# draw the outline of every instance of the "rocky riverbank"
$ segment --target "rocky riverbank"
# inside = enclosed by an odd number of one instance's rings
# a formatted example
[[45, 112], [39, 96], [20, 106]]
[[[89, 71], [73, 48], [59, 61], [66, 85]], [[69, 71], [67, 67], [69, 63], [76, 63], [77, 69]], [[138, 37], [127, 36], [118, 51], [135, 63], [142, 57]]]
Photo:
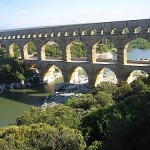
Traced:
[[41, 107], [45, 107], [53, 105], [60, 104], [60, 103], [63, 104], [70, 98], [73, 96], [78, 96], [82, 94], [86, 93], [90, 91], [89, 85], [87, 83], [79, 84], [70, 84], [60, 83], [62, 84], [57, 84], [55, 88], [56, 92], [55, 94], [50, 95], [45, 98]]

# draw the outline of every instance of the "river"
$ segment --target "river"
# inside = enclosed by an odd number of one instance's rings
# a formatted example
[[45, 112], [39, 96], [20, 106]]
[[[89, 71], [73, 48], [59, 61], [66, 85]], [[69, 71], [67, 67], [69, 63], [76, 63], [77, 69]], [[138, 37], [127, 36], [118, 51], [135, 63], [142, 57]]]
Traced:
[[[32, 106], [37, 106], [42, 103], [45, 97], [46, 96], [54, 92], [53, 88], [55, 83], [53, 81], [53, 83], [46, 85], [42, 85], [38, 87], [31, 89], [21, 89], [12, 91], [12, 92], [0, 94], [0, 126], [5, 126], [11, 123], [14, 123], [17, 117], [18, 116], [22, 114], [25, 111], [29, 110], [29, 107]], [[146, 50], [134, 49], [129, 51], [128, 52], [128, 59], [136, 60], [137, 59], [146, 59], [150, 58], [150, 50]], [[56, 81], [57, 83], [61, 81]]]

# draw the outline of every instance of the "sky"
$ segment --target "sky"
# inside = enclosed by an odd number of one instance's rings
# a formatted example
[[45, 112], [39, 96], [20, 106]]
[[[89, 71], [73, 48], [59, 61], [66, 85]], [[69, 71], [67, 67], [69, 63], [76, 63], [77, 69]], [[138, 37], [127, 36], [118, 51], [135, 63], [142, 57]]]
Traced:
[[90, 23], [116, 21], [127, 20], [146, 19], [150, 19], [150, 0], [0, 0], [0, 30], [14, 29], [35, 27], [48, 26], [62, 25], [73, 24]]

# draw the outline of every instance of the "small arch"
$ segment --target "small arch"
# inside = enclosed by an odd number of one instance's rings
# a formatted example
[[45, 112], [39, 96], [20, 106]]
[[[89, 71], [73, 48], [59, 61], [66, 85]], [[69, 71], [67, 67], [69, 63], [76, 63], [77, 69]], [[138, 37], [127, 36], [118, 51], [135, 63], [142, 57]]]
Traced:
[[78, 36], [78, 32], [76, 31], [74, 31], [73, 34], [73, 36]]
[[63, 36], [70, 36], [70, 33], [68, 31], [64, 33], [66, 34]]
[[25, 34], [21, 36], [23, 37], [21, 38], [25, 38]]
[[3, 39], [7, 39], [7, 37], [5, 35]]
[[94, 28], [91, 32], [91, 35], [96, 35], [97, 34], [97, 30], [95, 29]]
[[20, 39], [20, 35], [18, 35], [17, 38]]
[[117, 28], [113, 28], [111, 32], [111, 34], [117, 34]]
[[31, 36], [32, 35], [28, 34], [27, 38], [31, 38]]
[[140, 77], [147, 77], [145, 78], [149, 77], [148, 73], [144, 72], [146, 71], [138, 70], [134, 70], [130, 72], [125, 79], [125, 81], [126, 81], [130, 84], [131, 83], [135, 80]]
[[88, 77], [86, 72], [82, 67], [78, 66], [71, 68], [69, 73], [70, 77], [70, 81], [69, 82], [73, 84], [83, 84], [88, 83]]
[[141, 33], [142, 31], [142, 29], [139, 25], [136, 29], [135, 27], [134, 33]]
[[21, 55], [21, 50], [19, 46], [20, 45], [18, 45], [14, 43], [12, 43], [9, 47], [9, 54], [13, 57], [18, 58], [16, 59], [21, 59], [22, 58]]
[[85, 30], [83, 30], [81, 34], [82, 35], [84, 36], [87, 35], [87, 31]]
[[60, 83], [64, 83], [64, 79], [62, 73], [62, 72], [58, 67], [54, 65], [49, 65], [51, 66], [47, 66], [47, 68], [46, 68], [44, 73], [43, 82], [49, 83], [53, 83], [55, 84], [58, 83], [56, 84]]
[[101, 31], [101, 35], [105, 35], [106, 31], [106, 29], [102, 29]]
[[58, 32], [57, 37], [60, 37], [61, 36], [61, 32]]
[[33, 34], [33, 38], [36, 38], [38, 36], [35, 34]]
[[147, 32], [150, 33], [150, 27], [149, 27]]
[[41, 32], [39, 35], [39, 38], [43, 37], [42, 36]]
[[44, 35], [44, 37], [48, 37], [48, 33], [46, 32]]
[[115, 84], [119, 83], [118, 82], [116, 75], [111, 69], [107, 68], [103, 68], [98, 70], [97, 70], [95, 74], [95, 88], [97, 86], [102, 82], [111, 82]]
[[51, 37], [54, 37], [54, 32], [52, 32], [51, 35]]
[[129, 32], [129, 31], [128, 27], [125, 27], [122, 32], [122, 34], [128, 34]]
[[2, 40], [2, 36], [1, 35], [0, 40]]
[[8, 36], [8, 39], [11, 39], [11, 36]]
[[15, 39], [16, 38], [15, 34], [12, 38], [13, 39]]

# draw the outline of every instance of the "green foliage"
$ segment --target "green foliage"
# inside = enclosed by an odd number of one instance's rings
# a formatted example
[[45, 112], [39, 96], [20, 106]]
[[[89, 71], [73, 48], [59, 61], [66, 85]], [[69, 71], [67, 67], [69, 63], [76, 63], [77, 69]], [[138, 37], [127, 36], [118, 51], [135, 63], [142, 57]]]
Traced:
[[64, 126], [72, 128], [77, 128], [79, 126], [81, 118], [80, 114], [79, 114], [71, 108], [63, 105], [57, 105], [55, 106], [48, 107], [44, 110], [43, 108], [39, 108], [33, 107], [28, 111], [23, 114], [19, 117], [17, 119], [17, 125], [27, 125], [39, 123], [41, 122], [46, 123], [52, 126]]
[[24, 75], [25, 65], [24, 67], [24, 62], [22, 60], [18, 60], [13, 58], [7, 58], [3, 59], [2, 57], [1, 61], [0, 70], [0, 83], [3, 83], [8, 84], [14, 82], [21, 82], [19, 81], [25, 79]]
[[74, 108], [81, 108], [85, 110], [87, 110], [96, 105], [96, 100], [92, 94], [82, 94], [81, 96], [77, 98], [75, 97], [74, 97], [67, 101], [66, 105], [70, 106]]
[[131, 94], [132, 90], [131, 85], [124, 81], [122, 81], [119, 85], [118, 83], [118, 87], [116, 89], [115, 93], [113, 93], [113, 98], [118, 101], [118, 100], [122, 100]]
[[17, 58], [21, 56], [21, 52], [19, 46], [16, 44], [14, 44], [13, 47], [14, 54], [14, 58]]
[[133, 94], [143, 94], [150, 93], [150, 86], [146, 84], [139, 78], [139, 79], [135, 80], [131, 83], [132, 91], [133, 89]]
[[23, 126], [17, 127], [19, 126], [13, 126], [2, 128], [0, 130], [0, 149], [7, 150], [50, 150], [85, 150], [83, 149], [87, 146], [86, 145], [80, 132], [75, 130], [64, 127], [58, 128], [53, 127], [46, 124], [40, 124], [42, 123], [38, 124], [35, 124], [27, 126]]
[[137, 48], [142, 49], [150, 49], [150, 44], [147, 40], [140, 38], [138, 38], [134, 40], [133, 39], [130, 43], [129, 41], [128, 50]]
[[113, 100], [111, 94], [109, 94], [105, 92], [100, 91], [94, 96], [97, 102], [97, 104], [103, 107], [107, 106], [111, 106], [113, 104]]
[[98, 141], [96, 141], [92, 142], [92, 146], [91, 144], [87, 149], [88, 150], [102, 150], [103, 146], [102, 147], [102, 142]]
[[87, 56], [87, 52], [86, 48], [84, 44], [77, 40], [73, 42], [72, 41], [71, 52], [71, 57], [86, 57]]
[[55, 44], [49, 45], [47, 44], [45, 48], [45, 54], [47, 58], [50, 57], [62, 57], [62, 53], [59, 49], [59, 47]]
[[101, 82], [101, 84], [97, 86], [97, 87], [92, 90], [92, 94], [96, 94], [100, 91], [107, 92], [105, 93], [111, 94], [115, 93], [115, 92], [117, 88], [115, 84], [111, 82]]
[[112, 119], [116, 116], [120, 114], [119, 113], [114, 107], [101, 107], [96, 110], [90, 112], [86, 115], [83, 118], [81, 126], [81, 130], [85, 139], [87, 143], [87, 145], [91, 145], [93, 141], [104, 141], [107, 135], [108, 131], [108, 127], [111, 120]]
[[30, 41], [28, 44], [28, 54], [31, 55], [36, 55], [37, 53], [37, 49], [33, 42]]
[[102, 43], [102, 41], [99, 41], [96, 48], [96, 52], [98, 53], [111, 52], [111, 53], [116, 52], [116, 47], [115, 49], [114, 42], [113, 44], [110, 40], [106, 40], [105, 43]]
[[149, 149], [150, 129], [150, 95], [148, 94], [146, 95], [134, 95], [127, 98], [126, 98], [124, 102], [120, 103], [117, 107], [120, 111], [121, 112], [119, 117], [114, 118], [111, 122], [108, 132], [109, 133], [106, 139], [106, 141], [105, 146], [106, 150], [134, 150], [132, 149], [139, 150], [147, 150]]
[[66, 102], [66, 105], [70, 106], [74, 108], [80, 108], [85, 110], [89, 110], [91, 108], [101, 106], [101, 107], [108, 106], [112, 105], [113, 104], [113, 100], [111, 96], [112, 95], [110, 95], [105, 92], [100, 92], [102, 91], [98, 92], [96, 95], [88, 94], [83, 94], [79, 97], [78, 98], [74, 97], [70, 99]]

